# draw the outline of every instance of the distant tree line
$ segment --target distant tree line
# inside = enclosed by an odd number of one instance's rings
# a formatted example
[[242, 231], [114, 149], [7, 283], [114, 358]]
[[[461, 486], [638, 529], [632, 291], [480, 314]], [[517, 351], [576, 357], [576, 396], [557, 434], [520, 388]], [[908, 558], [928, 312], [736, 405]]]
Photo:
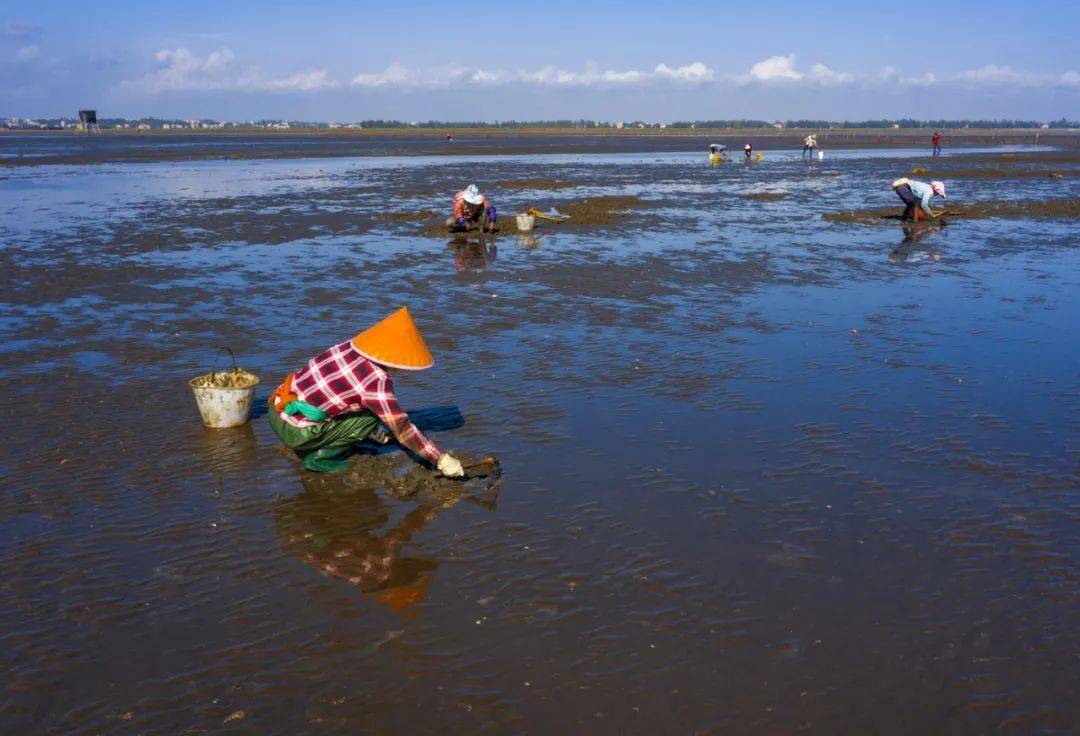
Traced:
[[906, 129], [963, 129], [967, 128], [988, 129], [1021, 129], [1040, 128], [1045, 124], [1055, 129], [1072, 128], [1080, 126], [1077, 122], [1063, 119], [1047, 123], [1042, 121], [1005, 119], [939, 120], [920, 120], [905, 118], [838, 122], [834, 121], [805, 119], [784, 121], [784, 127], [811, 129], [889, 129], [893, 128]]
[[[1033, 120], [990, 119], [952, 120], [881, 119], [854, 121], [834, 121], [818, 119], [797, 119], [778, 121], [749, 119], [678, 121], [666, 124], [636, 120], [618, 122], [578, 119], [522, 121], [439, 121], [410, 122], [398, 120], [374, 119], [343, 123], [265, 119], [261, 120], [220, 122], [206, 119], [183, 120], [149, 117], [136, 119], [114, 118], [99, 118], [101, 128], [226, 128], [230, 129], [259, 128], [285, 128], [307, 130], [335, 128], [420, 129], [452, 130], [469, 128], [526, 129], [665, 129], [685, 130], [696, 129], [802, 129], [825, 130], [864, 129], [928, 129], [955, 130], [968, 128], [981, 129], [1069, 129], [1080, 128], [1080, 122], [1061, 119], [1047, 123]], [[76, 120], [69, 118], [42, 118], [35, 120], [12, 118], [0, 118], [0, 128], [20, 128], [61, 129], [74, 126]]]
[[[365, 120], [360, 123], [364, 128], [423, 128], [427, 129], [494, 128], [521, 129], [525, 128], [630, 129], [644, 128], [695, 129], [764, 129], [775, 128], [822, 129], [961, 129], [969, 128], [986, 129], [1037, 129], [1045, 125], [1053, 129], [1080, 128], [1080, 122], [1062, 119], [1048, 123], [1044, 121], [1003, 119], [923, 120], [904, 118], [851, 121], [835, 121], [815, 119], [796, 119], [780, 121], [748, 119], [679, 121], [665, 124], [635, 120], [618, 123], [592, 120], [484, 121], [444, 121], [406, 122], [395, 120]], [[303, 123], [292, 123], [297, 126]]]

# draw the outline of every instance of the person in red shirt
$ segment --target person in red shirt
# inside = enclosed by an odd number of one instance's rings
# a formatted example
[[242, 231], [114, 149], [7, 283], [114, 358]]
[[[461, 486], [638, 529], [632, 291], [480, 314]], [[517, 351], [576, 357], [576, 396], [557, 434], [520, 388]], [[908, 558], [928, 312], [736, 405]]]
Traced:
[[498, 229], [496, 209], [488, 199], [480, 193], [476, 185], [469, 185], [466, 189], [456, 193], [453, 204], [453, 216], [447, 219], [446, 224], [451, 232], [467, 232], [474, 229], [483, 232], [494, 232]]
[[939, 131], [935, 131], [932, 137], [932, 156], [939, 156], [941, 153], [941, 141], [942, 137]]
[[413, 424], [398, 402], [389, 370], [425, 370], [435, 362], [406, 307], [402, 309], [352, 339], [331, 347], [309, 360], [303, 368], [288, 375], [271, 396], [268, 417], [272, 429], [281, 441], [303, 458], [304, 467], [315, 472], [336, 472], [346, 469], [349, 464], [339, 457], [359, 442], [370, 439], [380, 441], [379, 431], [384, 427], [391, 432], [401, 446], [434, 465], [447, 477], [462, 477], [464, 473], [461, 463], [451, 455], [442, 451]]

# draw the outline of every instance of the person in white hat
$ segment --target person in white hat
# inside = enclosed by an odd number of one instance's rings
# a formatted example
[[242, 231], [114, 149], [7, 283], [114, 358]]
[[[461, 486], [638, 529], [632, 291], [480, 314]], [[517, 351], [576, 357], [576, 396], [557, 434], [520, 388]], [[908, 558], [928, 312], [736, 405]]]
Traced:
[[453, 216], [446, 221], [447, 227], [453, 232], [467, 232], [471, 230], [477, 230], [491, 232], [498, 230], [496, 209], [486, 197], [481, 194], [475, 185], [469, 185], [466, 189], [456, 193], [453, 205]]
[[927, 219], [936, 219], [943, 213], [934, 213], [929, 206], [933, 196], [939, 196], [945, 198], [945, 187], [942, 181], [934, 181], [928, 183], [902, 178], [892, 182], [892, 188], [905, 204], [905, 209], [901, 219], [905, 221], [913, 221], [919, 218], [918, 210], [922, 211]]
[[818, 146], [815, 134], [809, 134], [804, 140], [804, 145], [802, 155], [804, 159], [808, 151], [811, 157], [813, 159], [814, 151]]

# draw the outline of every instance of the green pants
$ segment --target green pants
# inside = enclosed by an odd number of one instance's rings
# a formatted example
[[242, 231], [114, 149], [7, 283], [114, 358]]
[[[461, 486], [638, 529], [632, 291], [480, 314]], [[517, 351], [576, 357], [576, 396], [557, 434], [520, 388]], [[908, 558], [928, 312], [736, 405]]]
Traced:
[[283, 443], [303, 458], [303, 464], [307, 469], [317, 472], [339, 472], [349, 465], [338, 457], [357, 443], [366, 439], [380, 426], [380, 420], [368, 410], [347, 414], [307, 427], [297, 427], [283, 421], [271, 404], [268, 409], [268, 417], [271, 428]]

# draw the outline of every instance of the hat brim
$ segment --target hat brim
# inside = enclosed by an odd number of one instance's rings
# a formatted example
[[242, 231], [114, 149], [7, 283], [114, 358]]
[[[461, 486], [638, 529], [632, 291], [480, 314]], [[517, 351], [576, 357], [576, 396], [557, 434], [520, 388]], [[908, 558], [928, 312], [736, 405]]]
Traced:
[[479, 205], [483, 203], [483, 196], [479, 195], [474, 198], [467, 194], [463, 196], [464, 201], [472, 205]]
[[422, 371], [433, 367], [435, 361], [432, 359], [425, 364], [414, 364], [408, 365], [392, 362], [388, 360], [380, 358], [361, 349], [356, 346], [354, 341], [353, 346], [356, 351], [365, 358], [378, 365], [383, 367], [401, 370], [416, 371]]

